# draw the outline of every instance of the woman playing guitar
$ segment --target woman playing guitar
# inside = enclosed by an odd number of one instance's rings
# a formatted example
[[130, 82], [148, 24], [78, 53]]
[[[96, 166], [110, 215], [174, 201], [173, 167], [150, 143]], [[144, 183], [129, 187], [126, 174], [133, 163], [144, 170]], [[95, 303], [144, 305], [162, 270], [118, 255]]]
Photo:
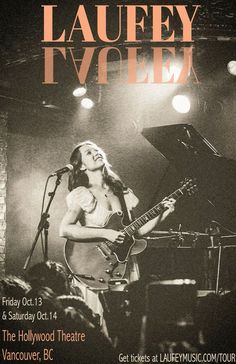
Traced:
[[[69, 177], [69, 187], [70, 192], [67, 198], [67, 203], [68, 209], [63, 218], [60, 227], [60, 236], [69, 239], [75, 246], [79, 244], [83, 245], [85, 249], [93, 244], [95, 253], [107, 264], [113, 266], [118, 265], [118, 262], [114, 264], [109, 262], [109, 258], [102, 246], [93, 243], [96, 239], [112, 243], [115, 246], [123, 244], [125, 239], [125, 232], [111, 227], [107, 223], [110, 217], [115, 213], [124, 212], [124, 204], [127, 217], [131, 222], [132, 211], [138, 203], [138, 199], [130, 189], [126, 188], [118, 176], [111, 170], [111, 166], [108, 162], [105, 153], [97, 145], [90, 141], [86, 141], [76, 146], [71, 155], [70, 162], [74, 168]], [[163, 213], [150, 220], [137, 230], [139, 236], [147, 234], [160, 222], [164, 220], [174, 209], [175, 200], [171, 198], [162, 202], [164, 207]], [[125, 272], [120, 281], [130, 282], [139, 279], [139, 272], [135, 255], [129, 253], [125, 262]], [[84, 271], [88, 272], [90, 263], [92, 267], [92, 256], [86, 255], [83, 261], [83, 254], [79, 253], [77, 258], [73, 252], [73, 248], [70, 248], [72, 264], [78, 263], [78, 268], [71, 269], [70, 263], [68, 264], [73, 273], [82, 273], [76, 275], [82, 277]], [[97, 313], [101, 313], [101, 309], [96, 290], [92, 291], [87, 284], [83, 288], [86, 303]], [[89, 277], [92, 285], [94, 279], [93, 276]], [[114, 287], [120, 286], [118, 279]], [[104, 278], [98, 280], [103, 284]], [[105, 273], [109, 273], [108, 268]], [[118, 277], [120, 273], [115, 273]]]

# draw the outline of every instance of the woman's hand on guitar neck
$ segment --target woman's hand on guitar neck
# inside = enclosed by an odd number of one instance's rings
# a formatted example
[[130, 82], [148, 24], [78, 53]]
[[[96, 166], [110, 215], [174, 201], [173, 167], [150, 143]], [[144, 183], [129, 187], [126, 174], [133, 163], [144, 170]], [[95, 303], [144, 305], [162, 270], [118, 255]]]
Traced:
[[118, 231], [110, 229], [105, 229], [105, 239], [108, 240], [113, 243], [117, 243], [119, 244], [123, 243], [125, 236], [125, 235], [122, 231]]
[[176, 200], [172, 198], [168, 199], [164, 199], [162, 202], [163, 206], [165, 209], [165, 210], [160, 216], [160, 222], [164, 220], [165, 220], [166, 217], [170, 214], [174, 212], [175, 208], [175, 206]]

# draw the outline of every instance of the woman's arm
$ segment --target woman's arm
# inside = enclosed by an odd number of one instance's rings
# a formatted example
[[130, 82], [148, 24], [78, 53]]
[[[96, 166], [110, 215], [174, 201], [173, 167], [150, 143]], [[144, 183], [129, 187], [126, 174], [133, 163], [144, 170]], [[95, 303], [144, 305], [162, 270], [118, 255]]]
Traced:
[[80, 222], [79, 223], [79, 218], [84, 211], [80, 208], [74, 210], [69, 208], [64, 216], [60, 225], [59, 234], [62, 237], [73, 240], [81, 241], [99, 238], [106, 239], [112, 242], [122, 243], [124, 237], [124, 233], [110, 229], [102, 228], [90, 227], [82, 226]]
[[138, 230], [138, 234], [141, 236], [145, 235], [152, 231], [156, 226], [158, 224], [165, 220], [168, 215], [173, 212], [175, 208], [174, 205], [176, 201], [173, 199], [168, 199], [170, 200], [163, 201], [163, 205], [166, 209], [163, 213], [159, 215], [155, 218], [151, 220], [144, 225]]

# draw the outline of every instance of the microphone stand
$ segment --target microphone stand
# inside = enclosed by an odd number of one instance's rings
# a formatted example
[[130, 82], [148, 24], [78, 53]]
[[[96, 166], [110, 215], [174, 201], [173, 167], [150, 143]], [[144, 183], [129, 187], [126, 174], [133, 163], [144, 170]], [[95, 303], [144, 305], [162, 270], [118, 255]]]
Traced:
[[216, 276], [215, 293], [218, 295], [220, 292], [220, 286], [219, 288], [221, 269], [222, 247], [221, 237], [222, 237], [219, 225], [212, 221], [208, 229], [207, 230], [210, 240], [211, 245], [207, 248], [209, 248], [209, 254], [208, 258], [212, 259], [212, 256], [211, 249], [217, 248], [218, 252], [217, 257], [217, 267]]
[[219, 286], [220, 280], [221, 267], [222, 251], [222, 244], [220, 240], [218, 243], [218, 260], [217, 265], [216, 282], [216, 286], [215, 293], [218, 295], [219, 294], [221, 290]]
[[37, 232], [30, 251], [23, 268], [25, 270], [27, 269], [29, 265], [35, 248], [40, 235], [44, 230], [45, 244], [44, 257], [44, 261], [45, 263], [48, 259], [48, 237], [49, 223], [48, 219], [50, 216], [48, 212], [54, 197], [57, 189], [61, 182], [61, 177], [62, 175], [58, 173], [57, 176], [54, 189], [53, 191], [48, 193], [48, 196], [50, 196], [46, 210], [41, 215], [40, 221], [37, 228]]

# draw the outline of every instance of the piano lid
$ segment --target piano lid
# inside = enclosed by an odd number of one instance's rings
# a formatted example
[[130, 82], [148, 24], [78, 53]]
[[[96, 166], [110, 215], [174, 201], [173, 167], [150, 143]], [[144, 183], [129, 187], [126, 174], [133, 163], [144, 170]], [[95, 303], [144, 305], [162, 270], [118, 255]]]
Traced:
[[180, 159], [179, 154], [186, 156], [186, 155], [199, 154], [214, 155], [221, 156], [221, 154], [212, 146], [208, 140], [203, 137], [196, 131], [192, 125], [186, 124], [176, 124], [174, 125], [170, 125], [158, 127], [144, 128], [142, 133], [147, 140], [169, 160], [172, 160], [178, 162]]
[[221, 155], [208, 140], [203, 137], [196, 131], [192, 125], [184, 124], [177, 124], [158, 127], [147, 128], [143, 129], [142, 134], [178, 171], [182, 177], [189, 177], [196, 178], [201, 195], [213, 205], [217, 210], [217, 215], [229, 221], [236, 218], [236, 161], [231, 159], [226, 158]]

